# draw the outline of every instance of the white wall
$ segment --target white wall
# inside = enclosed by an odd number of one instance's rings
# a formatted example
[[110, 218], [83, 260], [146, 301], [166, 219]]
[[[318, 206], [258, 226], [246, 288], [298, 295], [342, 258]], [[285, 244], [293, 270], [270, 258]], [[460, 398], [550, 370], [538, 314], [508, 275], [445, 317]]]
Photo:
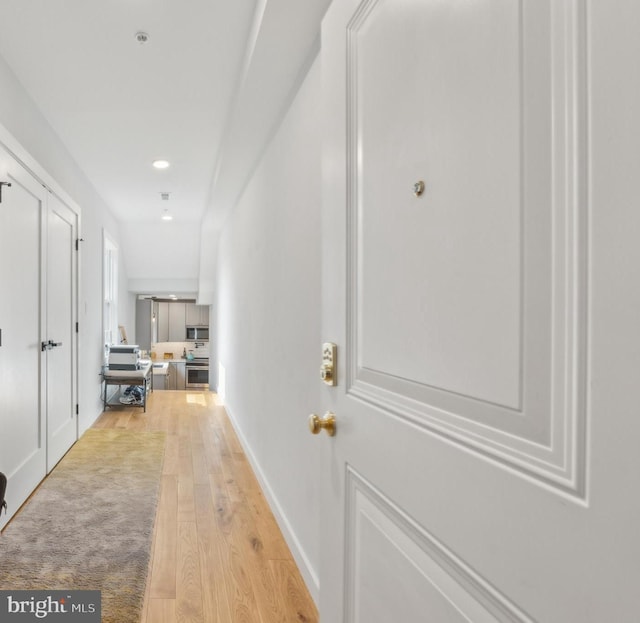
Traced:
[[307, 419], [309, 413], [320, 406], [321, 320], [321, 209], [320, 62], [316, 59], [281, 125], [264, 154], [236, 207], [225, 222], [219, 241], [217, 292], [216, 349], [218, 360], [225, 368], [225, 405], [240, 435], [305, 579], [314, 597], [318, 594], [317, 572], [319, 556], [319, 491], [320, 443], [308, 432]]
[[[179, 294], [196, 292], [198, 284], [197, 280], [200, 252], [200, 242], [199, 227], [174, 221], [166, 222], [160, 220], [156, 223], [134, 224], [121, 230], [121, 239], [126, 250], [125, 255], [129, 278], [128, 287], [132, 293], [174, 293]], [[148, 279], [149, 274], [161, 274], [163, 279]], [[189, 245], [184, 245], [184, 239], [191, 241]]]
[[[81, 244], [80, 269], [80, 306], [79, 313], [80, 331], [79, 392], [81, 433], [90, 426], [101, 412], [99, 373], [103, 355], [102, 344], [102, 232], [104, 227], [115, 240], [119, 241], [118, 225], [105, 204], [66, 149], [54, 131], [32, 102], [4, 60], [0, 59], [0, 122], [38, 163], [81, 208], [81, 236], [85, 241]], [[120, 275], [120, 314], [119, 323], [133, 328], [133, 300], [126, 290], [126, 267], [122, 261]]]
[[218, 237], [216, 234], [210, 210], [205, 215], [202, 224], [199, 266], [198, 295], [197, 302], [200, 304], [206, 304], [213, 305], [215, 301], [215, 287], [217, 268]]

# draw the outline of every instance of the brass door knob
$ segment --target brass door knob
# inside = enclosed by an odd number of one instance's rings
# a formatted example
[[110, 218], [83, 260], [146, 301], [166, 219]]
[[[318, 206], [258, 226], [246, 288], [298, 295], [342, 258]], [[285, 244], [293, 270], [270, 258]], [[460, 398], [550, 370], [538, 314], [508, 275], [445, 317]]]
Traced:
[[328, 412], [321, 418], [315, 414], [311, 414], [308, 420], [309, 428], [312, 434], [318, 434], [323, 428], [329, 436], [334, 436], [336, 432], [336, 425], [335, 416], [332, 412]]

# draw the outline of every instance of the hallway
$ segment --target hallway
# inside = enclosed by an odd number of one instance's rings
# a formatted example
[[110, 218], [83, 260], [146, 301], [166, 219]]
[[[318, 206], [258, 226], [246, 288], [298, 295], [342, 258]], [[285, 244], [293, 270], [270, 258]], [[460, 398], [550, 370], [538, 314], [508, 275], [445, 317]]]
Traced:
[[223, 407], [217, 404], [216, 395], [208, 392], [156, 391], [150, 397], [146, 414], [135, 408], [110, 409], [101, 415], [93, 427], [153, 431], [165, 431], [167, 435], [163, 473], [142, 623], [236, 623], [317, 622], [318, 614], [242, 449]]

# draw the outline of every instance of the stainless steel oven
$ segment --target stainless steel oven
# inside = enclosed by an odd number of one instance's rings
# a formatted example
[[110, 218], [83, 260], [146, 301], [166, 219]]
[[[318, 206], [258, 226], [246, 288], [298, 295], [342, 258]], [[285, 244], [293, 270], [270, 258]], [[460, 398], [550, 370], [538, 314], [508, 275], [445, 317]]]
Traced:
[[209, 359], [196, 359], [186, 361], [186, 389], [209, 389]]

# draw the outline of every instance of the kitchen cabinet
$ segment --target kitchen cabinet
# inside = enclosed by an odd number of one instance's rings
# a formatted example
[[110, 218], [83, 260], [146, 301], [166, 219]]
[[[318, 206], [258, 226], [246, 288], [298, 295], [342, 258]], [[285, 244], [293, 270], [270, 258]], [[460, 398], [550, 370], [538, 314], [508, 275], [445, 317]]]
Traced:
[[[209, 326], [209, 305], [196, 305], [192, 303], [170, 302], [159, 302], [147, 300], [138, 300], [136, 306], [136, 339], [141, 348], [149, 350], [151, 343], [164, 342], [184, 342], [186, 338], [186, 326]], [[152, 319], [155, 313], [155, 320]]]
[[167, 384], [167, 373], [161, 374], [153, 374], [153, 387], [154, 391], [157, 390], [164, 390], [168, 389]]
[[176, 389], [187, 389], [187, 380], [186, 365], [183, 361], [183, 363], [176, 363]]
[[157, 329], [157, 337], [156, 342], [166, 342], [170, 341], [169, 336], [169, 303], [165, 302], [159, 302], [157, 305], [156, 317]]
[[171, 365], [175, 365], [176, 371], [176, 376], [175, 374], [176, 381], [176, 385], [175, 389], [180, 390], [186, 390], [186, 364], [183, 362], [178, 362]]
[[185, 303], [156, 302], [149, 299], [136, 301], [136, 342], [143, 350], [151, 350], [151, 343], [164, 342], [181, 342], [185, 340], [186, 333], [185, 324]]
[[186, 377], [185, 362], [170, 362], [168, 366], [166, 381], [166, 389], [173, 390], [182, 390], [186, 389]]
[[171, 390], [176, 390], [176, 370], [175, 366], [171, 363], [169, 363], [167, 371], [166, 380], [166, 389]]
[[168, 389], [168, 376], [167, 378], [169, 362], [164, 363], [153, 363], [153, 368], [152, 372], [153, 378], [153, 386], [152, 384], [154, 390], [164, 390]]
[[154, 334], [153, 312], [155, 303], [149, 299], [137, 299], [136, 304], [135, 333], [135, 342], [142, 349], [147, 351], [151, 349], [151, 343], [156, 341]]
[[209, 305], [198, 305], [190, 303], [186, 305], [186, 326], [209, 326]]
[[185, 323], [185, 311], [186, 303], [168, 303], [168, 342], [180, 342], [184, 341], [186, 336]]

